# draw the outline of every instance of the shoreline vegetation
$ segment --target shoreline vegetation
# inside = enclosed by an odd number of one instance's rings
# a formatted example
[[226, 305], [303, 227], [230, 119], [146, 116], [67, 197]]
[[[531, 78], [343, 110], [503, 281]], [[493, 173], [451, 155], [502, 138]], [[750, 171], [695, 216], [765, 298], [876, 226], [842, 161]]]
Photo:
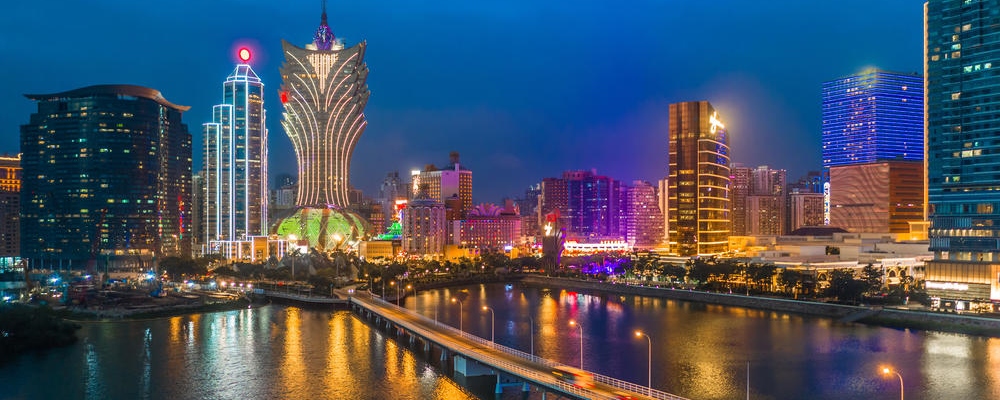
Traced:
[[59, 316], [57, 312], [48, 307], [40, 307], [16, 304], [0, 305], [0, 364], [4, 364], [20, 354], [31, 351], [41, 351], [53, 348], [68, 346], [77, 342], [76, 332], [82, 326], [74, 322], [65, 320]]

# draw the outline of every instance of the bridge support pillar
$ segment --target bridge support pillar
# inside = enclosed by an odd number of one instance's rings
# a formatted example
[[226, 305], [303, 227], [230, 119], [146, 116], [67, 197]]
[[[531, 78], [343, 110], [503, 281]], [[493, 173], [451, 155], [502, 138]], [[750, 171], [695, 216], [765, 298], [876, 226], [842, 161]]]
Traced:
[[[465, 357], [457, 354], [454, 357], [454, 370], [456, 374], [460, 374], [464, 377], [481, 376], [488, 376], [496, 374], [492, 369], [473, 360], [469, 360]], [[500, 380], [498, 375], [497, 384], [499, 388]]]
[[442, 347], [441, 352], [440, 361], [445, 362], [448, 358], [448, 352], [446, 348]]
[[415, 345], [415, 336], [411, 334], [409, 338], [409, 343], [411, 347]]
[[522, 386], [522, 391], [526, 393], [530, 392], [530, 385], [526, 382], [524, 382]]
[[424, 344], [423, 348], [424, 352], [429, 354], [431, 348], [430, 345], [429, 341], [426, 341]]
[[500, 374], [497, 374], [497, 382], [495, 388], [495, 392], [493, 392], [497, 395], [502, 395], [503, 391], [503, 387]]

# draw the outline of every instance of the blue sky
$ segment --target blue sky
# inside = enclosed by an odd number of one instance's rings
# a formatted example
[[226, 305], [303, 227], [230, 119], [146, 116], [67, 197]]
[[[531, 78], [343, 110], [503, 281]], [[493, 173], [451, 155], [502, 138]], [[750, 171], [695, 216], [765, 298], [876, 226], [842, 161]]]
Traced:
[[[922, 71], [922, 0], [769, 1], [688, 1], [660, 0], [548, 2], [529, 0], [370, 1], [328, 3], [331, 30], [350, 45], [367, 39], [370, 98], [366, 112], [369, 124], [354, 153], [351, 183], [373, 196], [386, 172], [446, 163], [449, 151], [460, 151], [463, 163], [474, 171], [474, 195], [476, 202], [497, 202], [503, 197], [520, 195], [527, 186], [568, 169], [592, 169], [623, 181], [660, 179], [665, 173], [667, 104], [680, 101], [710, 100], [730, 129], [733, 161], [753, 166], [764, 164], [789, 170], [790, 180], [820, 167], [821, 83], [874, 66], [902, 72]], [[321, 0], [222, 0], [167, 2], [61, 0], [5, 4], [0, 24], [0, 152], [17, 153], [20, 127], [36, 107], [21, 94], [55, 92], [96, 84], [121, 83], [144, 85], [160, 90], [169, 101], [193, 107], [184, 117], [195, 139], [195, 170], [200, 169], [201, 124], [209, 120], [212, 106], [221, 101], [221, 83], [236, 63], [236, 49], [245, 43], [256, 50], [251, 64], [265, 82], [272, 172], [294, 172], [294, 153], [280, 125], [282, 109], [278, 97], [281, 38], [300, 45], [310, 42], [320, 18]]]

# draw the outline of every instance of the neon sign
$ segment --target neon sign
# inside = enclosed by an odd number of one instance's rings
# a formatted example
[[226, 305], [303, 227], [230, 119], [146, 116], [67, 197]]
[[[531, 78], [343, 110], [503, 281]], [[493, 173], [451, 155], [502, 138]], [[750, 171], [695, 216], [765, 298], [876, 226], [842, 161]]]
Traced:
[[969, 289], [969, 285], [967, 284], [951, 282], [937, 282], [930, 281], [926, 282], [926, 289], [956, 290], [961, 291], [966, 291]]
[[713, 112], [709, 119], [710, 128], [710, 132], [714, 134], [719, 129], [725, 129], [725, 125], [717, 118], [717, 112]]

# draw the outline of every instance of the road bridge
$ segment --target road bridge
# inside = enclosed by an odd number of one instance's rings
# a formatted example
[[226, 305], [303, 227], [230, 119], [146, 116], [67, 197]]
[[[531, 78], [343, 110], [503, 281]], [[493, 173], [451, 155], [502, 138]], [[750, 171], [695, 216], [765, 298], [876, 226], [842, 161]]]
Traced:
[[589, 399], [651, 398], [655, 399], [684, 400], [684, 398], [636, 384], [593, 373], [594, 387], [580, 387], [558, 379], [552, 372], [554, 368], [564, 365], [477, 337], [388, 302], [374, 296], [359, 293], [348, 298], [348, 303], [353, 311], [370, 320], [380, 328], [395, 330], [397, 336], [409, 336], [410, 343], [422, 342], [428, 354], [431, 346], [440, 348], [442, 360], [452, 356], [455, 373], [468, 377], [472, 376], [495, 375], [497, 379], [496, 393], [501, 393], [503, 386], [509, 386], [512, 379], [527, 392], [533, 386], [541, 390], [544, 398], [546, 393]]

